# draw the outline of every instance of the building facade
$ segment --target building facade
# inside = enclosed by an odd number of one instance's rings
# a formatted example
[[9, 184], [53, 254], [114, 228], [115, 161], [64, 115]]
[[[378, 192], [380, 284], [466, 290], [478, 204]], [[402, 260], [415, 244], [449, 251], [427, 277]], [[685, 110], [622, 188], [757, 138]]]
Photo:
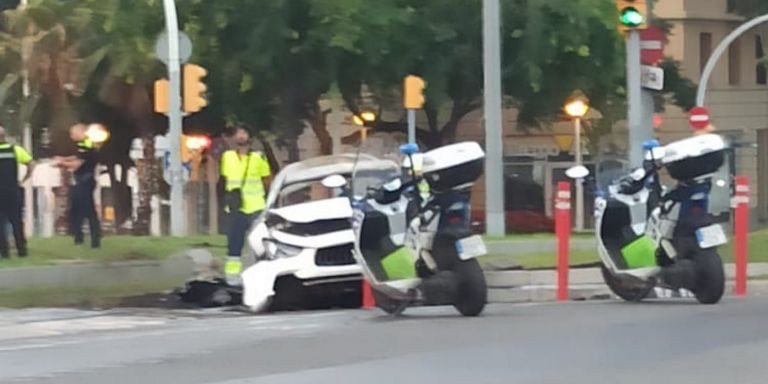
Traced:
[[[735, 155], [735, 173], [749, 177], [751, 181], [751, 202], [761, 220], [768, 220], [768, 69], [765, 64], [768, 41], [768, 24], [747, 32], [731, 45], [721, 57], [710, 80], [705, 104], [710, 109], [713, 123], [720, 133], [730, 138], [736, 146]], [[704, 67], [718, 44], [732, 31], [748, 19], [733, 13], [733, 0], [658, 0], [654, 8], [656, 17], [666, 20], [672, 27], [664, 54], [679, 61], [685, 76], [698, 84]], [[691, 134], [686, 113], [676, 108], [668, 108], [660, 132], [661, 138], [666, 141], [676, 139]]]

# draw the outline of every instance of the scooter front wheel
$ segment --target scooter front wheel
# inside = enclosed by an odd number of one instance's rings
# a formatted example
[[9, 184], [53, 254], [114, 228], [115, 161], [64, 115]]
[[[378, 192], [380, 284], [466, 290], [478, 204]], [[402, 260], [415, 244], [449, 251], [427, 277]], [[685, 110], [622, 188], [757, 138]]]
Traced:
[[455, 264], [453, 270], [458, 283], [454, 306], [463, 316], [478, 316], [483, 310], [487, 301], [487, 287], [483, 271], [476, 259], [469, 259], [471, 260], [460, 261]]
[[644, 286], [629, 287], [609, 271], [605, 265], [601, 265], [601, 270], [603, 278], [610, 290], [620, 298], [629, 302], [638, 302], [647, 297], [650, 292], [654, 287], [654, 284], [647, 284]]
[[390, 315], [401, 315], [405, 308], [406, 303], [401, 300], [397, 300], [390, 297], [378, 291], [373, 290], [373, 296], [376, 303], [376, 306], [385, 312]]

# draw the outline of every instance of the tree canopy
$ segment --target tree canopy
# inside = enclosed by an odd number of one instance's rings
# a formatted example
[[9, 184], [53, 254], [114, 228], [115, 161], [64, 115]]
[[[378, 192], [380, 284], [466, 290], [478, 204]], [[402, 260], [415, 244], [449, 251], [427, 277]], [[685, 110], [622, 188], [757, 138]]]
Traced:
[[[318, 101], [336, 91], [353, 112], [372, 105], [382, 108], [399, 105], [402, 76], [413, 72], [427, 79], [427, 127], [421, 127], [420, 137], [433, 146], [452, 139], [459, 119], [482, 105], [482, 25], [480, 0], [449, 1], [443, 0], [238, 0], [220, 1], [190, 0], [179, 3], [181, 27], [191, 36], [194, 46], [192, 61], [207, 67], [210, 106], [187, 122], [192, 126], [214, 131], [225, 125], [243, 124], [257, 131], [268, 132], [288, 145], [308, 124], [314, 128], [327, 152], [329, 143]], [[608, 104], [622, 104], [624, 79], [622, 38], [615, 30], [613, 3], [598, 0], [502, 0], [503, 88], [508, 100], [518, 109], [521, 126], [531, 127], [559, 117], [562, 101], [577, 89], [588, 95], [596, 108], [609, 110]], [[84, 114], [99, 115], [96, 105], [109, 106], [143, 119], [127, 132], [131, 136], [162, 130], [162, 118], [151, 113], [151, 83], [165, 73], [162, 66], [154, 57], [155, 38], [164, 28], [161, 1], [149, 0], [33, 0], [25, 15], [42, 29], [64, 30], [67, 41], [57, 48], [73, 57], [72, 61], [86, 79], [79, 94], [69, 93], [68, 98], [86, 96], [76, 103]], [[376, 129], [402, 130], [402, 121], [376, 121]], [[11, 34], [11, 41], [27, 32], [23, 28]], [[742, 0], [740, 9], [749, 10], [753, 2]], [[6, 73], [18, 73], [11, 64]], [[0, 58], [0, 65], [14, 60]], [[52, 99], [49, 94], [40, 93], [44, 99]], [[88, 68], [80, 69], [88, 58]]]

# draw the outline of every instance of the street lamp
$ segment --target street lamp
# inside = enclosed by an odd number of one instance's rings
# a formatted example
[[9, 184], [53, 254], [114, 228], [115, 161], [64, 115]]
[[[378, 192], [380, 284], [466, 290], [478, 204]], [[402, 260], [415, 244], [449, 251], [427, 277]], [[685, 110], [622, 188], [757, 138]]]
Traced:
[[[574, 130], [575, 162], [577, 166], [583, 165], [581, 137], [581, 119], [586, 115], [589, 110], [588, 100], [582, 96], [577, 96], [566, 102], [564, 109], [567, 115], [572, 118], [574, 125]], [[584, 231], [584, 199], [583, 178], [576, 179], [576, 208], [576, 218], [575, 229], [578, 231]]]
[[365, 123], [370, 123], [375, 121], [377, 116], [374, 112], [369, 111], [366, 111], [362, 112], [358, 115], [354, 115], [353, 118], [353, 123], [356, 125], [360, 126], [364, 126], [367, 124]]
[[89, 125], [86, 130], [85, 134], [90, 140], [96, 144], [102, 144], [107, 141], [110, 137], [110, 133], [108, 129], [102, 124], [95, 123]]
[[375, 113], [371, 111], [365, 111], [353, 116], [353, 123], [356, 125], [361, 126], [361, 141], [364, 142], [367, 138], [367, 132], [368, 128], [366, 124], [375, 122], [377, 117]]

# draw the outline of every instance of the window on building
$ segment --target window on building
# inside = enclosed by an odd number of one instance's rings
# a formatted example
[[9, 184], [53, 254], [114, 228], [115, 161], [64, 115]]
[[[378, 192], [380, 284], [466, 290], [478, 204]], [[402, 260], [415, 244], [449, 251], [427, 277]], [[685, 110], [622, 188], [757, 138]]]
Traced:
[[740, 40], [736, 40], [729, 46], [728, 59], [728, 77], [730, 85], [738, 85], [740, 82], [741, 57], [740, 44]]
[[755, 40], [755, 56], [757, 61], [756, 70], [756, 80], [757, 84], [762, 85], [768, 84], [768, 68], [765, 61], [765, 49], [763, 44], [763, 40], [761, 35], [756, 35]]
[[727, 0], [726, 5], [726, 11], [729, 13], [734, 13], [735, 9], [735, 5], [736, 1], [734, 0]]
[[700, 33], [700, 70], [702, 73], [710, 56], [712, 51], [712, 33]]

